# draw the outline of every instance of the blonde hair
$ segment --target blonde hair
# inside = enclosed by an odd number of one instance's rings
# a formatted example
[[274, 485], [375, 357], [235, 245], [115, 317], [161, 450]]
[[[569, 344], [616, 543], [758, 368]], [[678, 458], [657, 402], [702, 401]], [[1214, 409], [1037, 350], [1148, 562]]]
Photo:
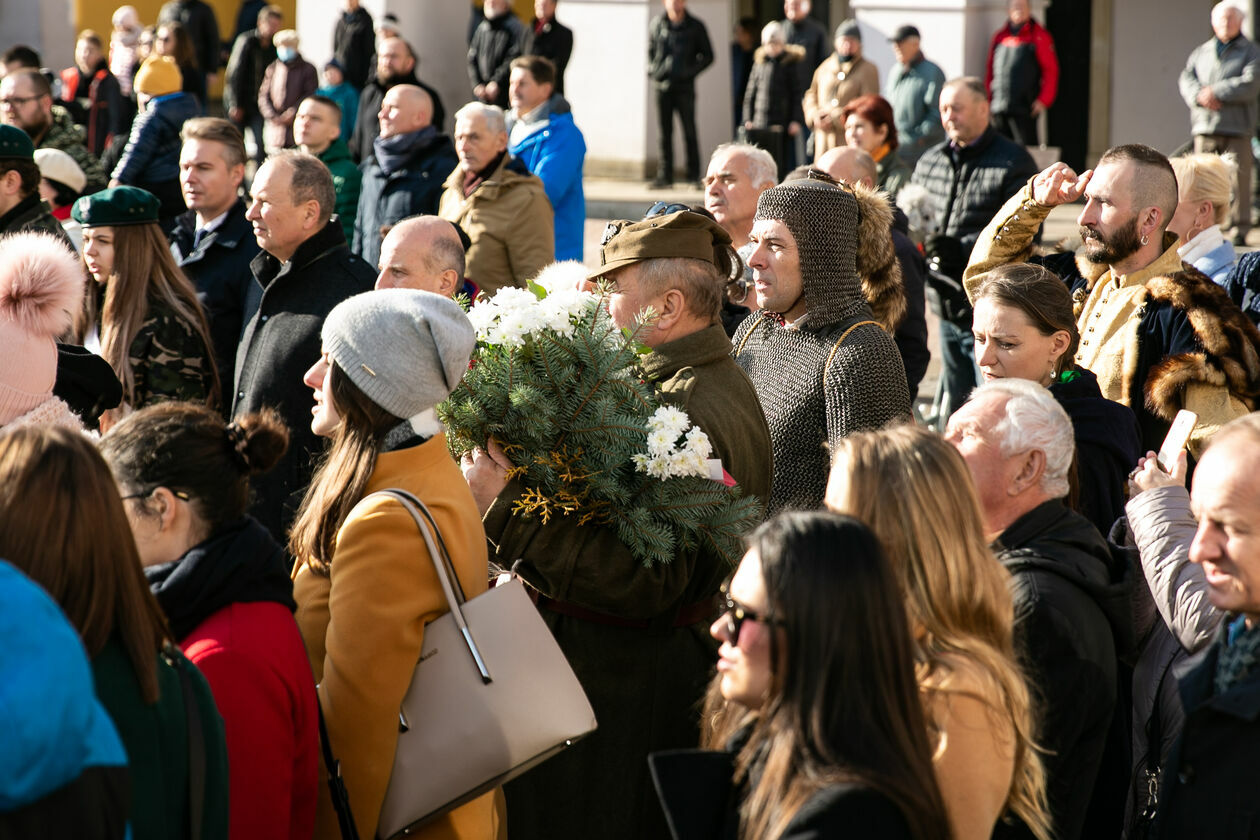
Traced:
[[300, 44], [300, 40], [298, 32], [293, 29], [285, 29], [277, 32], [272, 36], [273, 43], [277, 45], [287, 45], [292, 46], [296, 49]]
[[1213, 153], [1193, 153], [1184, 156], [1171, 158], [1170, 162], [1176, 175], [1180, 200], [1196, 203], [1209, 200], [1213, 206], [1215, 224], [1224, 226], [1228, 223], [1231, 207], [1231, 193], [1238, 164], [1232, 154], [1224, 156]]
[[960, 660], [970, 664], [983, 683], [983, 696], [976, 696], [999, 719], [1007, 719], [1014, 734], [1014, 775], [1005, 806], [1043, 840], [1050, 836], [1043, 768], [1035, 747], [1032, 703], [1024, 676], [1016, 660], [1013, 641], [1014, 612], [1009, 575], [986, 544], [980, 504], [965, 463], [955, 449], [936, 434], [908, 424], [877, 431], [852, 434], [840, 441], [826, 492], [827, 508], [852, 515], [869, 525], [882, 544], [904, 592], [908, 617], [917, 639], [919, 682], [927, 703], [934, 694], [956, 691], [950, 680]]

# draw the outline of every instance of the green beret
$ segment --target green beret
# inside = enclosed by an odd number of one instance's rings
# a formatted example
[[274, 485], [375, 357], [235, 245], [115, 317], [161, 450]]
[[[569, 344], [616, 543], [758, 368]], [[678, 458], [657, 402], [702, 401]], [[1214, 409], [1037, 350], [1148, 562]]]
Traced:
[[107, 189], [78, 199], [72, 207], [71, 217], [86, 227], [109, 226], [120, 226], [158, 222], [160, 202], [154, 195], [143, 189], [131, 186], [120, 186]]
[[689, 258], [702, 260], [718, 265], [714, 251], [731, 243], [730, 235], [713, 220], [699, 213], [683, 210], [669, 215], [650, 217], [641, 221], [614, 221], [606, 227], [602, 243], [600, 267], [589, 274], [587, 278], [593, 280], [606, 275], [619, 268], [648, 259], [661, 258]]
[[18, 159], [33, 160], [34, 154], [34, 146], [26, 132], [19, 128], [5, 124], [0, 126], [0, 159]]

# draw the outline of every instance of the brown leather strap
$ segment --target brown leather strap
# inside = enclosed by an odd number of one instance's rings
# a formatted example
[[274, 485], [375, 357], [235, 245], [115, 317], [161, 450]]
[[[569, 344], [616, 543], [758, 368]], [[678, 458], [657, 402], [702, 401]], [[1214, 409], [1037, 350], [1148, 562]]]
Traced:
[[866, 325], [872, 325], [879, 326], [878, 322], [871, 320], [863, 320], [848, 327], [834, 345], [829, 355], [826, 363], [824, 367], [824, 377], [829, 369], [834, 358], [843, 343], [851, 333], [859, 327]]
[[[645, 619], [630, 619], [590, 610], [575, 604], [550, 598], [537, 593], [536, 602], [539, 608], [593, 623], [634, 629], [649, 630], [656, 624], [651, 620]], [[687, 605], [680, 609], [672, 623], [672, 627], [678, 628], [712, 620], [718, 611], [715, 599], [711, 598], [706, 600]], [[531, 595], [536, 594], [530, 589]]]

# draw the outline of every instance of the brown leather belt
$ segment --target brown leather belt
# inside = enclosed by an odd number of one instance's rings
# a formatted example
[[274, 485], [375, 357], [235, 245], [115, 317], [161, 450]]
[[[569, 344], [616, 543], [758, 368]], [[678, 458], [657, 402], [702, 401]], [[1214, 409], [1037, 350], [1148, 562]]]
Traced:
[[538, 608], [597, 624], [635, 629], [648, 630], [663, 627], [681, 628], [702, 622], [708, 623], [714, 619], [718, 611], [716, 597], [681, 607], [671, 621], [666, 623], [658, 619], [630, 619], [587, 609], [572, 603], [553, 599], [530, 589]]

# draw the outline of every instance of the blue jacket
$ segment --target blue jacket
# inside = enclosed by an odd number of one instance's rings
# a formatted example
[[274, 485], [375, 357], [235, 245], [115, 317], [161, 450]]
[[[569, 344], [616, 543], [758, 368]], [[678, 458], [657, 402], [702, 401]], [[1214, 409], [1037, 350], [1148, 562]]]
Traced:
[[1233, 245], [1229, 241], [1225, 241], [1216, 248], [1195, 260], [1192, 265], [1219, 285], [1224, 286], [1238, 258]]
[[354, 132], [359, 104], [359, 92], [348, 82], [343, 81], [339, 86], [320, 86], [315, 93], [328, 97], [337, 103], [342, 111], [340, 139], [348, 144]]
[[121, 158], [112, 176], [125, 185], [153, 184], [179, 180], [180, 131], [185, 121], [202, 115], [201, 109], [195, 97], [188, 93], [178, 92], [154, 98], [150, 101], [148, 109], [137, 116], [132, 126], [131, 133]]
[[381, 229], [417, 214], [437, 214], [445, 180], [458, 165], [458, 158], [449, 135], [437, 134], [414, 150], [404, 166], [387, 175], [374, 153], [364, 159], [360, 165], [362, 180], [351, 250], [373, 268], [378, 265], [382, 238]]
[[121, 838], [125, 830], [125, 808], [119, 803], [127, 797], [127, 757], [115, 726], [95, 695], [92, 671], [78, 633], [49, 595], [7, 562], [0, 560], [0, 720], [4, 720], [4, 760], [0, 765], [0, 836]]
[[903, 160], [913, 165], [926, 150], [944, 139], [944, 132], [939, 113], [939, 98], [946, 79], [940, 67], [920, 56], [909, 68], [897, 62], [890, 71], [884, 90], [885, 97], [892, 107], [899, 144], [897, 151]]
[[541, 179], [554, 212], [555, 256], [556, 261], [583, 259], [584, 225], [586, 214], [582, 175], [586, 148], [582, 132], [575, 126], [567, 101], [554, 95], [551, 101], [552, 111], [548, 125], [523, 139], [519, 144], [509, 147], [509, 153], [526, 165], [529, 171]]

